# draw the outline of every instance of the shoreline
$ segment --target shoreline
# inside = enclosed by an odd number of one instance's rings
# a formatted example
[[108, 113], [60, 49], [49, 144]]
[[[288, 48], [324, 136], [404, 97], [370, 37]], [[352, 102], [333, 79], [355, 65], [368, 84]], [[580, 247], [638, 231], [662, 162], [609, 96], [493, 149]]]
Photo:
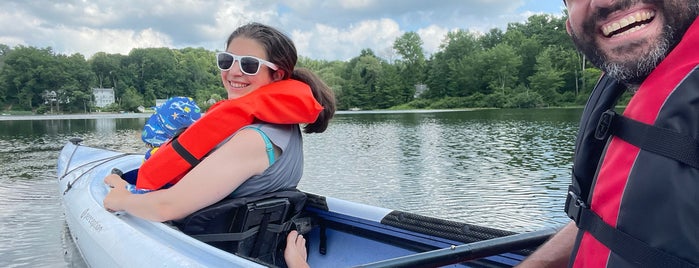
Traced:
[[0, 121], [9, 121], [32, 120], [60, 120], [83, 119], [103, 119], [126, 118], [146, 118], [150, 117], [153, 113], [92, 113], [88, 114], [68, 114], [46, 115], [0, 115]]
[[[16, 115], [4, 114], [0, 115], [0, 121], [40, 120], [61, 120], [84, 119], [107, 119], [130, 118], [149, 118], [154, 113], [148, 112], [145, 113], [111, 113], [67, 114], [41, 115]], [[501, 109], [499, 108], [457, 108], [453, 109], [417, 109], [395, 110], [385, 109], [387, 110], [354, 110], [350, 111], [346, 110], [339, 110], [334, 114], [389, 114], [412, 113], [436, 113], [449, 112], [472, 111], [495, 109]], [[557, 107], [531, 108], [530, 109], [572, 108], [570, 109], [580, 108], [575, 106], [570, 106], [568, 107]]]
[[[93, 113], [87, 114], [81, 113], [83, 114], [64, 114], [42, 115], [10, 115], [6, 114], [0, 115], [0, 121], [40, 120], [62, 120], [85, 119], [107, 119], [130, 118], [149, 118], [154, 113]], [[426, 113], [447, 112], [470, 111], [477, 110], [479, 109], [467, 108], [462, 109], [436, 109], [432, 110], [426, 109], [402, 110], [369, 110], [347, 111], [336, 111], [336, 114], [380, 114], [403, 113]]]

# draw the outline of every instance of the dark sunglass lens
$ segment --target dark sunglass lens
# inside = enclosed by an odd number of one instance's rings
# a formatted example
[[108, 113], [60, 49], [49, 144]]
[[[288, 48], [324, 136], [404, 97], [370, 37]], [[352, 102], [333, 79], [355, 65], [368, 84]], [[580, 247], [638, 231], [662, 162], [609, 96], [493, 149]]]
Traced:
[[251, 57], [242, 57], [240, 60], [241, 68], [243, 72], [250, 74], [256, 74], [259, 67], [260, 62], [256, 59]]
[[234, 60], [235, 59], [231, 56], [226, 54], [219, 54], [217, 58], [218, 67], [221, 69], [226, 70], [230, 68]]

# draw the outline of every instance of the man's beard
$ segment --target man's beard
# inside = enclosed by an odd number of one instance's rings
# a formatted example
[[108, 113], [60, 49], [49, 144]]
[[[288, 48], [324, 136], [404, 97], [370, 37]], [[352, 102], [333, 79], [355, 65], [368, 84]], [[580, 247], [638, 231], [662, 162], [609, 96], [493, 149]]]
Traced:
[[[631, 85], [639, 85], [657, 66], [666, 56], [671, 49], [670, 38], [673, 36], [667, 32], [673, 29], [665, 29], [662, 35], [657, 38], [655, 43], [651, 44], [649, 51], [639, 57], [629, 60], [623, 62], [607, 60], [606, 56], [595, 53], [595, 57], [591, 57], [590, 60], [595, 66], [599, 66], [605, 73], [623, 83]], [[620, 49], [640, 45], [638, 44], [631, 44]], [[673, 42], [673, 47], [679, 42]], [[646, 42], [651, 42], [647, 40]]]
[[[677, 2], [666, 4], [674, 1], [641, 1], [654, 3], [662, 9], [657, 11], [662, 13], [665, 24], [660, 35], [654, 40], [643, 40], [620, 47], [606, 53], [620, 53], [627, 52], [644, 45], [651, 44], [648, 48], [637, 56], [624, 60], [613, 61], [599, 47], [592, 37], [597, 33], [595, 21], [602, 19], [614, 11], [624, 9], [637, 1], [625, 1], [612, 8], [600, 10], [584, 23], [582, 36], [571, 34], [573, 42], [580, 51], [587, 56], [592, 63], [610, 76], [625, 84], [632, 85], [639, 85], [657, 66], [680, 41], [685, 32], [696, 18], [699, 10], [697, 3], [689, 4], [689, 7], [680, 7]], [[683, 14], [668, 15], [675, 10]]]

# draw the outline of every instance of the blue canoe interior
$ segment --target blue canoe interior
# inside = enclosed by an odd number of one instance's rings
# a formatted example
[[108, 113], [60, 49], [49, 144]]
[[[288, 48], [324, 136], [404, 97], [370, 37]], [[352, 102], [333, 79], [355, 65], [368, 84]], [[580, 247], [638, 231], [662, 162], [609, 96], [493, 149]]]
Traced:
[[[555, 229], [551, 228], [527, 233], [517, 233], [460, 222], [451, 221], [407, 212], [392, 210], [310, 193], [305, 193], [307, 197], [303, 210], [304, 217], [311, 219], [310, 231], [303, 236], [307, 239], [308, 261], [311, 267], [507, 267], [511, 267], [517, 264], [555, 233]], [[75, 139], [66, 145], [59, 160], [59, 174], [67, 174], [79, 168], [72, 168], [70, 163], [78, 154], [80, 148], [86, 148], [84, 155], [102, 155], [116, 158], [118, 152], [109, 155], [108, 150], [79, 145], [80, 140]], [[83, 158], [84, 163], [96, 163], [94, 169], [99, 165], [111, 169], [110, 162], [94, 160], [87, 161]], [[133, 173], [138, 169], [125, 170], [124, 172]], [[64, 191], [70, 190], [72, 182], [68, 184]], [[75, 235], [76, 244], [81, 247]], [[203, 247], [211, 247], [203, 243]], [[69, 163], [61, 167], [64, 162]]]
[[459, 222], [449, 221], [401, 211], [391, 211], [380, 221], [366, 221], [350, 215], [333, 212], [324, 207], [325, 197], [308, 194], [310, 198], [305, 210], [318, 223], [306, 237], [309, 241], [309, 255], [308, 260], [311, 267], [330, 267], [334, 266], [345, 267], [434, 267], [459, 264], [455, 267], [511, 267], [517, 264], [554, 233], [554, 229], [518, 234], [501, 230]]

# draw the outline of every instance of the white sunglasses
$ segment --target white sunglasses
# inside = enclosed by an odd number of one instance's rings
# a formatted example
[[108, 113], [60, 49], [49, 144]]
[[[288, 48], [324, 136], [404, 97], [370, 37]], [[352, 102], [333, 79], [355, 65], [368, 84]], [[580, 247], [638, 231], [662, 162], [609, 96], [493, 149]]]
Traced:
[[216, 52], [217, 64], [218, 68], [222, 71], [226, 71], [230, 69], [233, 65], [236, 60], [239, 65], [241, 72], [247, 75], [256, 75], [259, 71], [261, 65], [263, 64], [275, 71], [279, 68], [274, 64], [268, 61], [252, 56], [240, 56], [227, 52]]

